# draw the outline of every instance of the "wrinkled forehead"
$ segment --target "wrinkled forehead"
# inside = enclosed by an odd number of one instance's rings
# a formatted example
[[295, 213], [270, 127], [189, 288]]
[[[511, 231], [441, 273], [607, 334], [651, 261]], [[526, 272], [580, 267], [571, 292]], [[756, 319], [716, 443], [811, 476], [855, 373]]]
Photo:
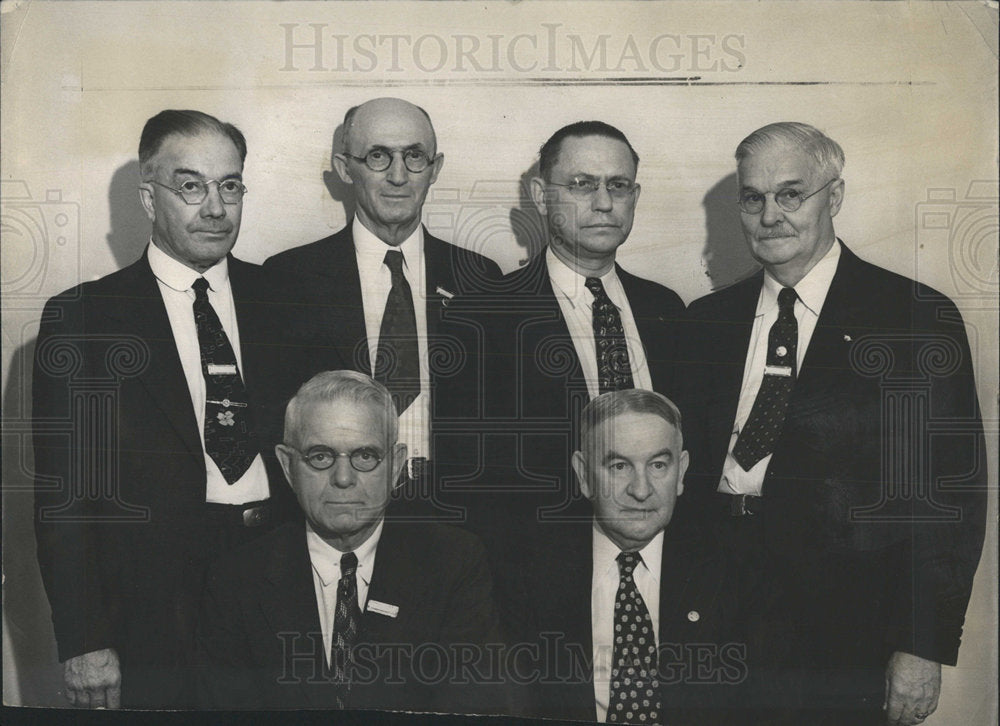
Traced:
[[434, 151], [436, 147], [435, 135], [429, 120], [415, 107], [403, 106], [394, 110], [389, 108], [371, 109], [362, 108], [357, 111], [349, 129], [348, 134], [353, 143], [366, 150], [376, 146], [391, 148], [404, 148], [418, 146], [429, 152]]
[[587, 453], [598, 458], [604, 457], [611, 453], [626, 454], [648, 455], [665, 450], [678, 454], [682, 449], [682, 436], [677, 426], [657, 413], [625, 411], [606, 418], [592, 428], [583, 443]]
[[585, 136], [569, 136], [562, 140], [558, 148], [553, 169], [565, 174], [582, 174], [599, 177], [622, 177], [634, 179], [637, 171], [635, 163], [628, 146], [621, 140], [599, 135], [587, 135]]
[[352, 436], [367, 439], [369, 443], [385, 448], [390, 445], [392, 427], [387, 410], [371, 401], [355, 401], [345, 396], [334, 398], [305, 401], [300, 408], [294, 425], [296, 445], [315, 444], [332, 445], [334, 438], [338, 438], [346, 433]]
[[225, 135], [211, 130], [204, 130], [194, 134], [175, 132], [165, 137], [149, 163], [155, 167], [162, 169], [169, 174], [179, 169], [194, 171], [213, 178], [219, 178], [243, 172], [243, 163], [239, 151], [231, 139]]
[[737, 168], [738, 183], [741, 188], [748, 186], [763, 190], [798, 182], [809, 184], [814, 181], [820, 171], [818, 161], [804, 149], [788, 142], [772, 142], [757, 150], [740, 161]]

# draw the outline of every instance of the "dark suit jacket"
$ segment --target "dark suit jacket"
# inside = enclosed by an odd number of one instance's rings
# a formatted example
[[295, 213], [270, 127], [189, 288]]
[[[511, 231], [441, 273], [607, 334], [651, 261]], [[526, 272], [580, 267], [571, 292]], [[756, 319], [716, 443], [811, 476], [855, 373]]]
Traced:
[[[109, 647], [118, 649], [122, 664], [124, 704], [139, 706], [184, 706], [181, 671], [193, 646], [195, 616], [206, 561], [212, 554], [213, 533], [205, 511], [206, 472], [196, 419], [164, 304], [145, 254], [139, 261], [98, 281], [84, 283], [50, 300], [44, 310], [35, 355], [33, 394], [36, 529], [39, 564], [51, 607], [60, 660]], [[239, 328], [244, 375], [253, 410], [257, 410], [267, 349], [266, 318], [257, 301], [265, 284], [260, 267], [229, 257], [229, 271]], [[286, 484], [272, 475], [272, 496], [282, 504], [291, 501]]]
[[[786, 419], [763, 483], [764, 511], [758, 516], [779, 607], [788, 615], [772, 618], [785, 623], [792, 661], [835, 669], [870, 667], [877, 676], [888, 654], [898, 649], [946, 664], [955, 664], [966, 607], [983, 542], [986, 498], [985, 452], [969, 347], [960, 314], [950, 300], [930, 288], [862, 261], [841, 243], [841, 257], [792, 394]], [[700, 499], [706, 511], [721, 512], [713, 505], [736, 411], [753, 318], [763, 273], [694, 302], [689, 309], [691, 324], [686, 334], [689, 386], [684, 404], [684, 439], [692, 458], [685, 498]]]
[[[746, 675], [745, 652], [737, 638], [738, 592], [715, 543], [708, 541], [693, 524], [672, 522], [665, 533], [661, 568], [658, 647], [663, 723], [679, 726], [692, 723], [719, 724], [729, 723], [726, 710]], [[533, 547], [515, 547], [514, 554], [521, 559], [518, 599], [503, 608], [502, 619], [513, 643], [539, 644], [535, 659], [524, 649], [519, 673], [526, 692], [524, 716], [596, 721], [593, 679], [593, 639], [591, 605], [592, 579], [592, 523], [559, 526], [558, 536], [545, 537]]]
[[[274, 255], [264, 263], [265, 272], [282, 290], [284, 298], [280, 307], [286, 308], [287, 327], [285, 331], [285, 369], [280, 381], [287, 401], [301, 384], [320, 371], [342, 369], [371, 373], [359, 276], [350, 221], [346, 227], [327, 238]], [[440, 240], [424, 230], [425, 273], [427, 296], [426, 306], [432, 401], [434, 406], [439, 393], [445, 389], [454, 373], [454, 361], [462, 355], [444, 312], [450, 299], [439, 290], [458, 296], [469, 293], [500, 278], [500, 268], [486, 257]]]
[[[367, 600], [398, 606], [398, 616], [390, 617], [367, 609], [363, 614], [354, 652], [359, 669], [345, 705], [352, 709], [368, 709], [495, 713], [506, 710], [505, 692], [492, 674], [493, 684], [474, 684], [472, 673], [489, 674], [486, 644], [500, 644], [497, 613], [491, 595], [490, 577], [481, 543], [466, 532], [436, 524], [404, 524], [386, 521], [377, 549]], [[335, 691], [322, 674], [325, 654], [304, 525], [294, 521], [219, 560], [210, 576], [198, 632], [205, 670], [203, 706], [214, 708], [334, 708]]]

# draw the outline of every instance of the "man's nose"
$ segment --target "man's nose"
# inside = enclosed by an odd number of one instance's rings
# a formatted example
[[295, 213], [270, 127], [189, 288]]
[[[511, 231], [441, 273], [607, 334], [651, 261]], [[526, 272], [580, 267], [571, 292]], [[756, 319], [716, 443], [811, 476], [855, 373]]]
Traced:
[[784, 211], [777, 202], [773, 195], [765, 195], [763, 208], [761, 212], [761, 221], [762, 225], [770, 227], [775, 225], [784, 219]]
[[409, 172], [406, 167], [401, 153], [394, 153], [388, 171], [388, 180], [393, 184], [398, 186], [407, 183], [409, 176]]
[[207, 195], [201, 206], [201, 212], [202, 216], [216, 218], [226, 216], [226, 209], [220, 193], [218, 183], [210, 183], [207, 187]]
[[592, 196], [592, 209], [595, 211], [610, 211], [613, 207], [613, 200], [605, 184], [601, 183]]
[[646, 471], [638, 468], [635, 472], [626, 490], [629, 495], [634, 499], [641, 502], [649, 498], [653, 490], [650, 484]]
[[347, 488], [353, 486], [356, 482], [356, 473], [350, 462], [350, 456], [338, 456], [331, 470], [331, 478], [333, 485], [339, 488]]

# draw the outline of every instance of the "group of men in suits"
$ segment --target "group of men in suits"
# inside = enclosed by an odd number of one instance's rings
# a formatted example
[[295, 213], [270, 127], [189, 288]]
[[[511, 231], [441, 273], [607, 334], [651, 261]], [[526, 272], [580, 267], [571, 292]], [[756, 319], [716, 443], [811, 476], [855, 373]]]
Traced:
[[[765, 722], [919, 723], [937, 706], [941, 663], [954, 663], [984, 530], [985, 463], [970, 353], [958, 310], [941, 294], [859, 260], [833, 233], [844, 192], [840, 146], [810, 126], [780, 122], [754, 132], [737, 149], [741, 216], [748, 245], [763, 272], [685, 307], [675, 292], [622, 270], [615, 256], [630, 234], [638, 196], [638, 155], [621, 131], [597, 120], [564, 126], [543, 145], [530, 194], [547, 227], [548, 246], [530, 264], [504, 278], [492, 260], [431, 236], [421, 224], [422, 205], [444, 162], [427, 112], [400, 99], [377, 99], [348, 110], [335, 170], [356, 192], [357, 214], [340, 233], [274, 256], [260, 268], [232, 257], [242, 211], [245, 140], [235, 127], [196, 111], [164, 111], [148, 121], [140, 145], [140, 197], [152, 223], [151, 244], [135, 265], [52, 298], [43, 315], [34, 371], [37, 541], [70, 701], [83, 706], [388, 708], [532, 715], [629, 723], [719, 723], [732, 714]], [[446, 656], [437, 678], [420, 672], [422, 647]], [[912, 421], [895, 412], [910, 405], [925, 417]], [[52, 423], [73, 421], [68, 439]], [[469, 668], [493, 674], [469, 683]]]

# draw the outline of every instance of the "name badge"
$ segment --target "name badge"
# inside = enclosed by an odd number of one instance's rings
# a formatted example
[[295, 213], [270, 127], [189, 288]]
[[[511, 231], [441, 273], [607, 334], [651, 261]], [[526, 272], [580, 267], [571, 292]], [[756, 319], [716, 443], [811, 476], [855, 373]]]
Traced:
[[211, 364], [210, 362], [207, 366], [207, 371], [209, 375], [237, 375], [237, 368], [235, 364]]
[[792, 368], [789, 366], [782, 366], [766, 365], [765, 368], [764, 374], [785, 377], [790, 377], [792, 374]]
[[373, 600], [369, 600], [367, 606], [367, 610], [379, 614], [392, 618], [396, 618], [399, 611], [399, 606], [388, 604]]

